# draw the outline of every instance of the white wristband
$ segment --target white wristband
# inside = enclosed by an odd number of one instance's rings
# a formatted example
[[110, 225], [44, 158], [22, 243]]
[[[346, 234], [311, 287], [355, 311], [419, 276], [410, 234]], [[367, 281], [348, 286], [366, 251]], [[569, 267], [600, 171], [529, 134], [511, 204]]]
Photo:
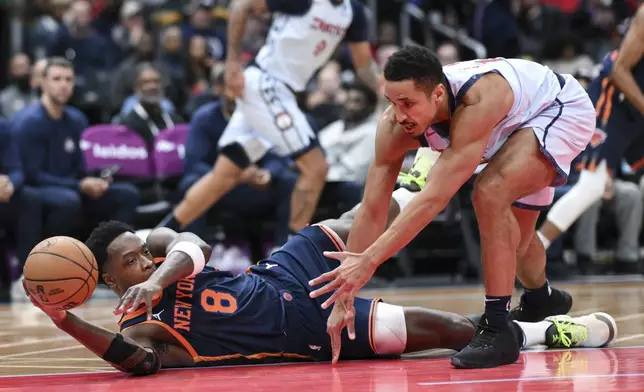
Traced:
[[405, 188], [399, 188], [393, 192], [392, 197], [398, 204], [401, 211], [408, 205], [418, 192], [412, 192]]
[[194, 265], [192, 274], [188, 277], [193, 277], [203, 270], [206, 262], [203, 252], [199, 246], [191, 242], [185, 241], [181, 241], [174, 245], [166, 257], [169, 257], [172, 253], [177, 251], [182, 252], [188, 255], [191, 259]]

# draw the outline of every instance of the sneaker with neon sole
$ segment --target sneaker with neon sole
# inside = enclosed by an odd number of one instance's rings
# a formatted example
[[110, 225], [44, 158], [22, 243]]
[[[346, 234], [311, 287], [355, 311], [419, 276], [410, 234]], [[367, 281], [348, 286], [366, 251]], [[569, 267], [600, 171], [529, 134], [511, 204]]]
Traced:
[[592, 347], [594, 348], [607, 346], [615, 340], [617, 336], [617, 327], [614, 318], [606, 313], [599, 312], [588, 315], [574, 318], [569, 316], [553, 316], [545, 319], [553, 323], [546, 331], [546, 345], [551, 348]]

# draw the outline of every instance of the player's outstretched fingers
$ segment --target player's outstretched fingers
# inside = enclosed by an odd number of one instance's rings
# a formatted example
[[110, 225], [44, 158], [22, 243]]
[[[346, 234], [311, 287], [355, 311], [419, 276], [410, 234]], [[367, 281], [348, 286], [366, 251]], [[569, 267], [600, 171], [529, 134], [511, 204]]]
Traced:
[[325, 273], [309, 281], [309, 285], [312, 286], [316, 286], [324, 282], [334, 280], [338, 273], [339, 273], [339, 269], [337, 268], [333, 270]]
[[145, 303], [147, 315], [147, 321], [152, 320], [153, 306], [153, 300], [152, 293], [148, 291], [146, 291], [145, 296]]
[[134, 295], [134, 291], [130, 287], [126, 292], [120, 299], [113, 312], [116, 315], [123, 313], [128, 305], [131, 303]]
[[343, 280], [339, 278], [335, 278], [333, 281], [326, 285], [310, 293], [310, 298], [316, 298], [329, 293], [338, 288], [343, 284], [344, 280]]
[[341, 286], [321, 305], [322, 309], [327, 309], [332, 305], [344, 294], [348, 293], [350, 289], [344, 284], [342, 280], [336, 278], [336, 280], [323, 288], [319, 290], [321, 290], [335, 284]]
[[330, 251], [326, 251], [322, 253], [325, 257], [335, 259], [341, 262], [342, 262], [348, 257], [357, 254], [353, 253], [344, 251], [336, 252]]
[[126, 309], [126, 313], [131, 313], [137, 310], [140, 305], [144, 300], [144, 294], [145, 294], [143, 290], [137, 290], [137, 293], [135, 298], [131, 305]]

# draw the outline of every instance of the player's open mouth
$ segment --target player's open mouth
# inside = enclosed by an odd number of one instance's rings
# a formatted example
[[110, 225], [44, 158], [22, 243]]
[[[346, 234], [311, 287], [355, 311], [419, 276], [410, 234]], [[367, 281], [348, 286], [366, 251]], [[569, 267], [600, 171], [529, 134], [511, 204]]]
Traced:
[[412, 133], [414, 130], [416, 126], [416, 124], [414, 123], [412, 124], [403, 124], [403, 129], [404, 127], [405, 132], [410, 133]]

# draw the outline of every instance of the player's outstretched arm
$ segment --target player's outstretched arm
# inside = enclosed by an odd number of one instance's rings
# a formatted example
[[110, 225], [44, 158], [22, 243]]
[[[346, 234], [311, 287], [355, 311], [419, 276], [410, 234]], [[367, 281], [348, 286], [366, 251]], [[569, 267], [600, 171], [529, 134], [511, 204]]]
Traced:
[[67, 333], [95, 354], [119, 370], [136, 375], [146, 375], [155, 373], [162, 367], [162, 359], [155, 349], [150, 347], [145, 347], [126, 337], [90, 323], [67, 311], [49, 309], [40, 306], [31, 296], [25, 286], [26, 292], [34, 306], [38, 307], [50, 317], [57, 327]]
[[630, 103], [644, 115], [644, 94], [633, 77], [632, 70], [641, 59], [644, 54], [644, 6], [640, 6], [632, 21], [628, 31], [622, 43], [619, 53], [612, 70], [611, 77], [612, 81], [617, 87], [626, 97]]
[[193, 276], [202, 271], [211, 254], [211, 247], [196, 235], [186, 232], [180, 234], [171, 229], [162, 227], [156, 229], [150, 233], [147, 239], [147, 244], [153, 257], [166, 257], [164, 261], [145, 282], [130, 287], [121, 298], [115, 309], [114, 314], [120, 314], [136, 310], [142, 302], [147, 308], [148, 321], [152, 317], [152, 301], [156, 296], [160, 296], [163, 289], [176, 282], [186, 277]]
[[376, 137], [375, 158], [368, 172], [363, 198], [358, 208], [348, 238], [347, 247], [350, 252], [362, 252], [382, 234], [385, 229], [392, 192], [406, 152], [417, 145], [410, 144], [409, 139], [397, 138], [394, 129], [396, 125], [393, 110], [389, 109], [381, 116], [378, 126]]

